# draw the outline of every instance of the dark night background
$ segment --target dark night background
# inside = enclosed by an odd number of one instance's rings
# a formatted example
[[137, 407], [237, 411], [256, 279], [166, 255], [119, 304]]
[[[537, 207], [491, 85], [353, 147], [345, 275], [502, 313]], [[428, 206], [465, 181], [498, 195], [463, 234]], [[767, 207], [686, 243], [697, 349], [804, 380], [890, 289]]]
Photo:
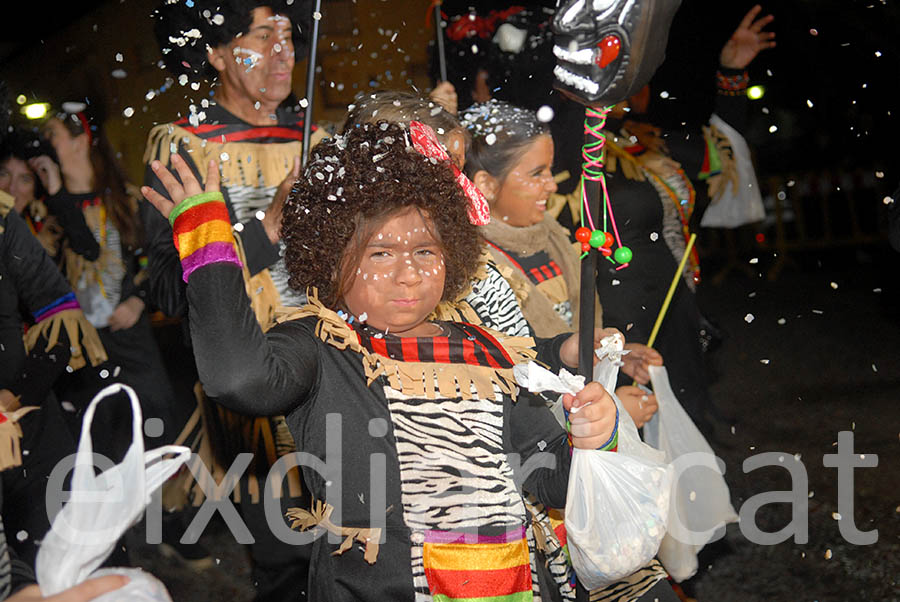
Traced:
[[[763, 3], [763, 14], [774, 13], [778, 47], [763, 52], [750, 66], [751, 84], [765, 85], [765, 98], [750, 103], [747, 137], [767, 204], [767, 221], [735, 231], [702, 232], [704, 280], [697, 292], [700, 305], [726, 333], [721, 348], [708, 356], [712, 395], [719, 408], [714, 449], [724, 461], [735, 508], [755, 494], [791, 488], [785, 469], [773, 466], [744, 474], [741, 463], [752, 454], [769, 451], [801, 456], [809, 476], [809, 543], [750, 544], [732, 524], [724, 543], [705, 549], [697, 591], [699, 602], [900, 601], [900, 473], [897, 469], [900, 426], [900, 255], [886, 244], [886, 197], [900, 185], [897, 88], [900, 75], [900, 0], [780, 0]], [[27, 2], [6, 0], [0, 22], [0, 77], [16, 83], [10, 92], [39, 95], [70, 83], [65, 76], [33, 64], [58, 58], [40, 53], [60, 46], [63, 33], [77, 21], [119, 12], [128, 24], [101, 23], [103, 69], [97, 68], [93, 83], [108, 81], [113, 54], [123, 49], [130, 76], [105, 88], [121, 141], [132, 141], [125, 158], [139, 165], [148, 123], [171, 119], [191, 92], [181, 87], [143, 106], [145, 121], [119, 119], [123, 106], [141, 107], [146, 89], [159, 86], [165, 75], [152, 64], [159, 58], [156, 47], [135, 49], [133, 28], [151, 28], [147, 0], [86, 0], [79, 2]], [[651, 83], [654, 93], [649, 111], [660, 124], [702, 123], [709, 117], [715, 96], [714, 77], [719, 50], [754, 2], [745, 0], [683, 0], [670, 35], [666, 59]], [[199, 575], [140, 543], [141, 532], [131, 534], [132, 561], [162, 578], [177, 602], [249, 601], [254, 596], [246, 557], [219, 522], [201, 540], [214, 552], [218, 566]], [[822, 467], [823, 454], [833, 453], [838, 431], [854, 431], [856, 452], [879, 455], [879, 468], [856, 470], [854, 523], [861, 529], [879, 529], [878, 544], [853, 547], [838, 535], [836, 471]], [[423, 28], [429, 2], [418, 0], [325, 0], [325, 21], [341, 6], [364, 35], [405, 11], [410, 29]], [[791, 520], [789, 505], [769, 504], [755, 518], [762, 529], [775, 532]], [[451, 16], [472, 7], [481, 13], [521, 2], [445, 1], [444, 9]], [[294, 78], [294, 91], [302, 91], [304, 72]], [[389, 87], [378, 72], [363, 77]], [[87, 55], [94, 38], [77, 41]], [[318, 47], [327, 50], [331, 41], [328, 33]], [[783, 237], [777, 238], [778, 220], [784, 221]], [[417, 77], [428, 77], [424, 60]], [[325, 97], [327, 71], [319, 89]]]

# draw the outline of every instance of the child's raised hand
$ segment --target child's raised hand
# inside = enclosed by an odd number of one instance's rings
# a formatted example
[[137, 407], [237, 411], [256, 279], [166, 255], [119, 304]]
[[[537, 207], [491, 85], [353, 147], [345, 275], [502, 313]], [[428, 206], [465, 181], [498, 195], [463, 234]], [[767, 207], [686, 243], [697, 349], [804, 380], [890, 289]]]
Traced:
[[175, 206], [187, 198], [205, 192], [219, 192], [219, 172], [214, 160], [210, 160], [207, 167], [207, 174], [205, 188], [200, 184], [185, 161], [175, 152], [171, 157], [171, 164], [175, 169], [181, 181], [179, 181], [158, 159], [151, 162], [150, 167], [168, 192], [168, 198], [147, 186], [142, 186], [141, 191], [145, 198], [153, 204], [162, 215], [167, 218]]
[[574, 447], [585, 449], [597, 449], [603, 446], [609, 441], [616, 424], [616, 407], [614, 402], [603, 386], [596, 382], [590, 382], [576, 395], [566, 394], [562, 397], [564, 407], [569, 413], [570, 430]]

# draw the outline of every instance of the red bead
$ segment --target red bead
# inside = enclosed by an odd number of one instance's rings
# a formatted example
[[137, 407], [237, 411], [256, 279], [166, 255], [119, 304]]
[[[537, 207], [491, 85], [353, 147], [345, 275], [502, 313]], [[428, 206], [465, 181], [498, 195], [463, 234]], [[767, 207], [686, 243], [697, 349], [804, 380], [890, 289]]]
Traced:
[[589, 242], [583, 242], [582, 241], [581, 246], [583, 252], [587, 252], [591, 250], [591, 246]]
[[612, 254], [612, 250], [610, 248], [606, 247], [602, 247], [598, 249], [604, 257], [608, 257]]
[[602, 246], [610, 249], [614, 242], [614, 238], [612, 234], [608, 232], [605, 232], [605, 240]]
[[591, 235], [591, 230], [585, 227], [580, 227], [575, 231], [575, 236], [576, 240], [582, 243], [586, 243], [589, 242]]

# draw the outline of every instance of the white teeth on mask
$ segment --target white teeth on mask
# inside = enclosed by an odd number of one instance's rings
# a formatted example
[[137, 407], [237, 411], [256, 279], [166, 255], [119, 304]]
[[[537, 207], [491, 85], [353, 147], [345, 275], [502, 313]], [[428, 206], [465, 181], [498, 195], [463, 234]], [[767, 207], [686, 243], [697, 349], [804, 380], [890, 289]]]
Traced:
[[586, 92], [590, 94], [596, 94], [599, 90], [599, 84], [587, 78], [575, 74], [558, 65], [554, 69], [554, 74], [557, 79], [563, 83], [570, 86]]
[[594, 48], [586, 48], [573, 51], [554, 44], [553, 51], [554, 55], [560, 60], [575, 64], [584, 65], [591, 65], [594, 59]]

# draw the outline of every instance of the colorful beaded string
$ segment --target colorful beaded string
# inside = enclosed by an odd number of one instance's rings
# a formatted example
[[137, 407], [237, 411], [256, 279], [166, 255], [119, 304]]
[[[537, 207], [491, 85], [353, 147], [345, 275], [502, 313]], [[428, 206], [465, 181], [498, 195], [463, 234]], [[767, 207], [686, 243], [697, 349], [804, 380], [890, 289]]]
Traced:
[[[632, 249], [622, 245], [607, 189], [604, 170], [606, 137], [603, 131], [611, 105], [600, 110], [587, 108], [585, 114], [584, 131], [586, 139], [590, 135], [594, 140], [585, 142], [582, 151], [581, 197], [582, 195], [580, 226], [575, 233], [575, 237], [581, 244], [583, 253], [581, 258], [585, 258], [592, 247], [596, 249], [613, 264], [618, 263], [616, 270], [620, 270], [628, 266], [632, 258]], [[585, 185], [586, 181], [599, 182], [602, 193], [603, 219], [603, 230], [597, 229], [590, 211]], [[598, 121], [597, 126], [591, 126], [587, 120], [592, 117]], [[612, 247], [615, 241], [617, 248], [613, 252]], [[608, 232], [611, 224], [612, 233]]]

